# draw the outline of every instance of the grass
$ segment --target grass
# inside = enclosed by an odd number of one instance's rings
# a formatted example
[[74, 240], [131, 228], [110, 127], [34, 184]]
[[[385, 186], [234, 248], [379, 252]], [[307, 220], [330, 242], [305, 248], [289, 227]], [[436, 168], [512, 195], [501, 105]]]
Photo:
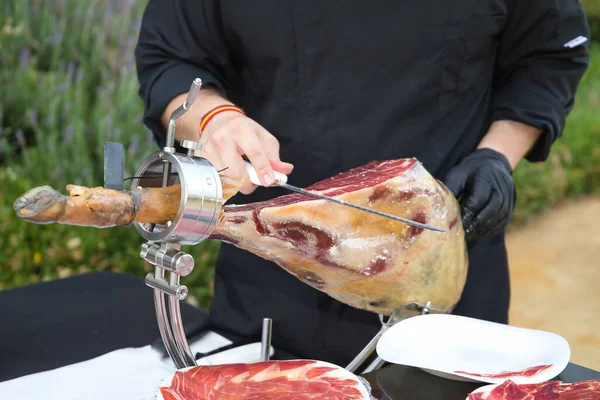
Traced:
[[[33, 225], [16, 218], [12, 206], [14, 200], [30, 188], [48, 184], [62, 191], [67, 183], [96, 186], [103, 183], [103, 143], [108, 140], [119, 141], [126, 147], [126, 174], [130, 176], [143, 157], [157, 149], [149, 133], [141, 123], [142, 104], [137, 95], [137, 83], [133, 62], [133, 50], [144, 3], [134, 0], [53, 0], [5, 0], [0, 7], [0, 177], [0, 250], [0, 289], [59, 278], [83, 272], [103, 270], [126, 271], [142, 277], [151, 269], [139, 256], [142, 239], [132, 227], [105, 230], [57, 225]], [[548, 162], [540, 164], [522, 163], [514, 173], [519, 190], [515, 222], [522, 222], [564, 199], [597, 192], [600, 187], [600, 96], [600, 43], [592, 48], [592, 64], [582, 83], [575, 110], [569, 117], [566, 132], [554, 148]], [[193, 273], [184, 280], [201, 307], [207, 307], [212, 297], [213, 267], [219, 243], [207, 242], [184, 249], [194, 256], [196, 266]], [[599, 9], [594, 1], [590, 9]]]

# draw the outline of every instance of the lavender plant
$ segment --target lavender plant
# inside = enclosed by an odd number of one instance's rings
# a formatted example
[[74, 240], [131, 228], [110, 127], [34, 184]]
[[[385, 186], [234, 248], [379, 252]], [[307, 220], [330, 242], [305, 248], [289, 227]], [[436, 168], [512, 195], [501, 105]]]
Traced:
[[[157, 149], [150, 133], [142, 123], [143, 106], [137, 94], [138, 87], [133, 56], [144, 2], [132, 0], [117, 1], [79, 0], [5, 0], [0, 8], [0, 102], [0, 216], [3, 223], [0, 227], [0, 289], [96, 270], [111, 270], [129, 272], [142, 278], [149, 268], [138, 255], [143, 240], [132, 227], [104, 230], [50, 224], [41, 226], [23, 222], [15, 217], [11, 202], [31, 187], [48, 184], [62, 191], [67, 183], [94, 186], [103, 185], [103, 145], [105, 141], [119, 141], [125, 145], [126, 176], [131, 176], [143, 158]], [[212, 268], [217, 243], [206, 243], [186, 249], [196, 258], [195, 272], [185, 280], [201, 306], [207, 306], [211, 296]]]

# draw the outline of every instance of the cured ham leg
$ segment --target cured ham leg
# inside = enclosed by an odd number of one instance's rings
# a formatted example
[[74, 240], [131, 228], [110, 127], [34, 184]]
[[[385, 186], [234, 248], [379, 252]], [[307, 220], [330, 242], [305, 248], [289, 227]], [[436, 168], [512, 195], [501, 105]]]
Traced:
[[306, 189], [374, 209], [444, 229], [445, 233], [433, 232], [327, 201], [294, 193], [263, 202], [240, 205], [227, 205], [212, 238], [227, 242], [274, 262], [299, 279], [338, 300], [357, 308], [388, 315], [397, 308], [416, 301], [424, 304], [428, 301], [446, 311], [455, 306], [461, 295], [466, 279], [468, 261], [458, 202], [442, 183], [433, 178], [415, 158], [387, 161], [375, 161], [314, 184]]
[[[400, 159], [388, 161], [375, 161], [324, 180], [306, 188], [339, 199], [441, 228], [444, 233], [430, 231], [327, 201], [294, 193], [267, 201], [241, 205], [225, 205], [211, 239], [229, 243], [275, 263], [304, 282], [353, 307], [389, 315], [397, 308], [412, 302], [428, 303], [447, 311], [459, 301], [466, 279], [468, 261], [458, 202], [443, 184], [430, 175], [416, 159]], [[173, 218], [179, 206], [179, 189], [175, 186], [166, 189], [158, 188], [138, 189], [128, 193], [96, 188], [91, 189], [76, 187], [69, 197], [36, 188], [17, 199], [15, 209], [20, 218], [37, 223], [59, 222], [67, 224], [104, 227], [126, 225], [132, 221], [162, 223]], [[240, 186], [224, 180], [224, 199], [234, 194]], [[137, 200], [138, 208], [134, 214], [133, 199]]]

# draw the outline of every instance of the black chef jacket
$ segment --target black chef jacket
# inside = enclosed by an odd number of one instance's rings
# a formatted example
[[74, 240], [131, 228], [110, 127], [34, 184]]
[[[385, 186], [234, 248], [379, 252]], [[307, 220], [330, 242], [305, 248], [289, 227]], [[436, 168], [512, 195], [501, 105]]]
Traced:
[[[395, 1], [335, 0], [320, 1], [262, 0], [257, 2], [224, 0], [149, 0], [142, 22], [136, 58], [146, 123], [162, 146], [165, 132], [158, 120], [171, 98], [188, 90], [195, 76], [217, 88], [280, 141], [282, 160], [296, 165], [288, 180], [302, 187], [375, 159], [417, 157], [434, 176], [443, 180], [447, 171], [473, 150], [495, 119], [511, 119], [541, 128], [545, 131], [527, 158], [531, 161], [544, 161], [554, 140], [560, 136], [578, 83], [588, 64], [587, 43], [570, 48], [564, 46], [589, 37], [588, 25], [578, 0], [419, 0]], [[273, 317], [273, 344], [301, 357], [316, 358], [345, 366], [375, 334], [380, 325], [377, 315], [349, 307], [306, 285], [273, 263], [224, 243], [216, 265], [215, 295], [210, 310], [213, 323], [220, 328], [258, 338], [262, 317]], [[509, 304], [509, 279], [503, 234], [479, 240], [469, 246], [470, 268], [464, 294], [454, 313], [506, 323]], [[284, 194], [277, 188], [259, 188], [253, 195], [233, 197], [232, 203], [253, 202]]]

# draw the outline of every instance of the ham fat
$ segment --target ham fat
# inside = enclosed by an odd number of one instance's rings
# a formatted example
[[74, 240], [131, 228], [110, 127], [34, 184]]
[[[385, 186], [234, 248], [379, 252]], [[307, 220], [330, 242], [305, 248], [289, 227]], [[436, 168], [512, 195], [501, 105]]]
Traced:
[[353, 374], [335, 365], [321, 361], [305, 360], [293, 360], [289, 361], [267, 361], [248, 364], [229, 364], [214, 366], [198, 366], [176, 372], [170, 382], [160, 387], [158, 400], [236, 400], [240, 399], [259, 400], [289, 399], [306, 400], [367, 400], [371, 399], [368, 388]]
[[415, 158], [384, 161], [374, 161], [324, 180], [305, 189], [444, 229], [445, 233], [430, 231], [327, 201], [295, 193], [266, 201], [242, 205], [225, 205], [219, 222], [211, 238], [231, 244], [274, 262], [302, 281], [342, 302], [357, 308], [388, 315], [396, 308], [414, 301], [424, 303], [431, 301], [433, 306], [449, 311], [459, 301], [466, 279], [468, 260], [458, 202], [443, 184], [436, 180]]

